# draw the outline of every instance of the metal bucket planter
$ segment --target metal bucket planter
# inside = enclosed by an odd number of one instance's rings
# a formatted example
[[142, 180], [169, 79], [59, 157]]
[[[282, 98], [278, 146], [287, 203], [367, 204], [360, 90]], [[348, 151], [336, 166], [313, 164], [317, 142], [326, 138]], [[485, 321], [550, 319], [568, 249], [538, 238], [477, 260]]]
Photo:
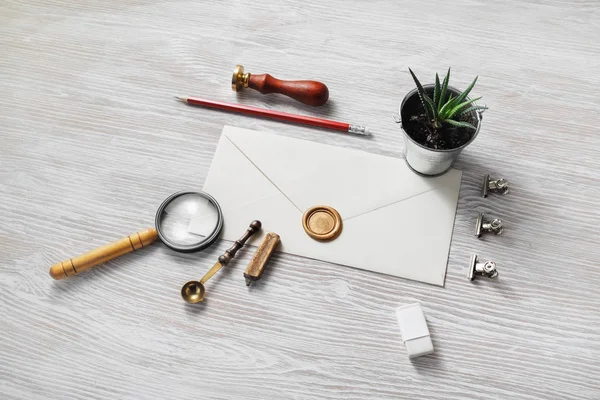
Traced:
[[[482, 116], [480, 112], [473, 111], [476, 117], [477, 122], [476, 129], [468, 142], [459, 147], [445, 150], [432, 149], [420, 144], [413, 140], [405, 130], [403, 126], [401, 126], [405, 141], [405, 155], [406, 161], [411, 169], [420, 174], [430, 176], [440, 175], [449, 170], [464, 148], [468, 146], [476, 137], [480, 129]], [[399, 118], [398, 123], [402, 123], [404, 107], [408, 100], [415, 96], [419, 96], [416, 88], [407, 94], [403, 100], [399, 108]], [[422, 86], [428, 94], [433, 91], [434, 85], [431, 84]], [[449, 86], [447, 90], [457, 96], [462, 92], [454, 88]], [[470, 99], [467, 96], [466, 100]]]

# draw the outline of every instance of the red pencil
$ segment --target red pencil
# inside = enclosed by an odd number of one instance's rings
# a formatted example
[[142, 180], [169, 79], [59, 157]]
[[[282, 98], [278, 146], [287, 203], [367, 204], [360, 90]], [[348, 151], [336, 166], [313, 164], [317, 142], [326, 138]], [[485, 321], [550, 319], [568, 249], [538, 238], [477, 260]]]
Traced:
[[237, 104], [209, 100], [193, 97], [174, 97], [178, 100], [188, 104], [201, 106], [245, 114], [263, 117], [294, 123], [314, 126], [366, 136], [371, 134], [370, 129], [362, 125], [352, 124], [307, 116], [293, 114]]

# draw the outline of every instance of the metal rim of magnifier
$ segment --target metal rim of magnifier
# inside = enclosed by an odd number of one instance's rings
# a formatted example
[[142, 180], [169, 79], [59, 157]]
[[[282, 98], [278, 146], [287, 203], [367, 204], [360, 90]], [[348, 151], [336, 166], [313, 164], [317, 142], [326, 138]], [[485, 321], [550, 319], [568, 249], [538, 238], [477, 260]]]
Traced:
[[[223, 217], [221, 208], [217, 201], [210, 195], [204, 192], [182, 191], [171, 195], [163, 201], [156, 213], [155, 224], [158, 235], [162, 242], [168, 247], [175, 251], [187, 253], [199, 251], [205, 249], [214, 243], [220, 235], [223, 225]], [[169, 204], [175, 199], [181, 196], [189, 194], [198, 195], [208, 200], [217, 210], [217, 223], [213, 231], [201, 241], [195, 244], [181, 245], [168, 240], [162, 233], [161, 218], [166, 207]]]

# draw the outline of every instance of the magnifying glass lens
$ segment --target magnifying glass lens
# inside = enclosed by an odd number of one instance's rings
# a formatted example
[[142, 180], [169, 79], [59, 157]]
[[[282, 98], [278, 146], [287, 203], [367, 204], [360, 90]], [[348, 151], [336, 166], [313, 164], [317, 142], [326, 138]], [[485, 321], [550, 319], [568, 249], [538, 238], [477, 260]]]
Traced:
[[167, 246], [179, 251], [198, 251], [211, 244], [219, 233], [222, 222], [216, 201], [205, 194], [194, 192], [187, 192], [174, 195], [167, 199], [157, 214], [157, 230], [161, 239]]

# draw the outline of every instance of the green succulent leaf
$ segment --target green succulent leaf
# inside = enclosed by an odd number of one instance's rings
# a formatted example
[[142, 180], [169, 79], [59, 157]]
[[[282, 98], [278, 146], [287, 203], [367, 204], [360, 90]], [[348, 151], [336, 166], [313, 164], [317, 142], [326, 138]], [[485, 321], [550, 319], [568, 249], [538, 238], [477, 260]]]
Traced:
[[476, 127], [469, 123], [461, 121], [457, 121], [450, 119], [448, 119], [443, 122], [450, 125], [461, 128], [469, 128], [475, 130], [476, 130]]
[[478, 76], [476, 76], [472, 82], [467, 88], [467, 89], [460, 94], [457, 98], [457, 101], [460, 102], [464, 101], [464, 100], [468, 95], [474, 86], [478, 78]]
[[424, 92], [423, 98], [429, 107], [430, 107], [432, 116], [430, 117], [434, 120], [436, 120], [438, 116], [438, 111], [434, 104], [433, 100], [425, 93]]
[[449, 114], [448, 117], [451, 118], [458, 112], [465, 107], [474, 102], [481, 99], [481, 97], [478, 98], [472, 99], [471, 99], [461, 103], [453, 107], [448, 113]]
[[449, 98], [447, 102], [443, 105], [438, 114], [444, 119], [449, 117], [448, 116], [447, 111], [451, 108], [454, 102], [453, 94], [451, 93]]
[[438, 109], [442, 109], [441, 108], [444, 103], [448, 85], [450, 76], [450, 67], [444, 79], [441, 89], [437, 105], [438, 105]]
[[432, 110], [428, 107], [425, 98], [426, 95], [428, 97], [423, 88], [423, 87], [418, 79], [412, 70], [409, 67], [409, 71], [417, 87], [417, 92], [418, 90], [419, 97], [427, 115], [430, 119], [433, 119], [433, 114]]
[[486, 110], [489, 108], [486, 106], [471, 106], [473, 107], [469, 107], [459, 113], [459, 115], [464, 115], [473, 111], [482, 110]]
[[433, 98], [434, 108], [439, 109], [438, 104], [439, 106], [439, 97], [441, 90], [439, 76], [436, 72], [436, 76], [434, 88], [434, 94]]

